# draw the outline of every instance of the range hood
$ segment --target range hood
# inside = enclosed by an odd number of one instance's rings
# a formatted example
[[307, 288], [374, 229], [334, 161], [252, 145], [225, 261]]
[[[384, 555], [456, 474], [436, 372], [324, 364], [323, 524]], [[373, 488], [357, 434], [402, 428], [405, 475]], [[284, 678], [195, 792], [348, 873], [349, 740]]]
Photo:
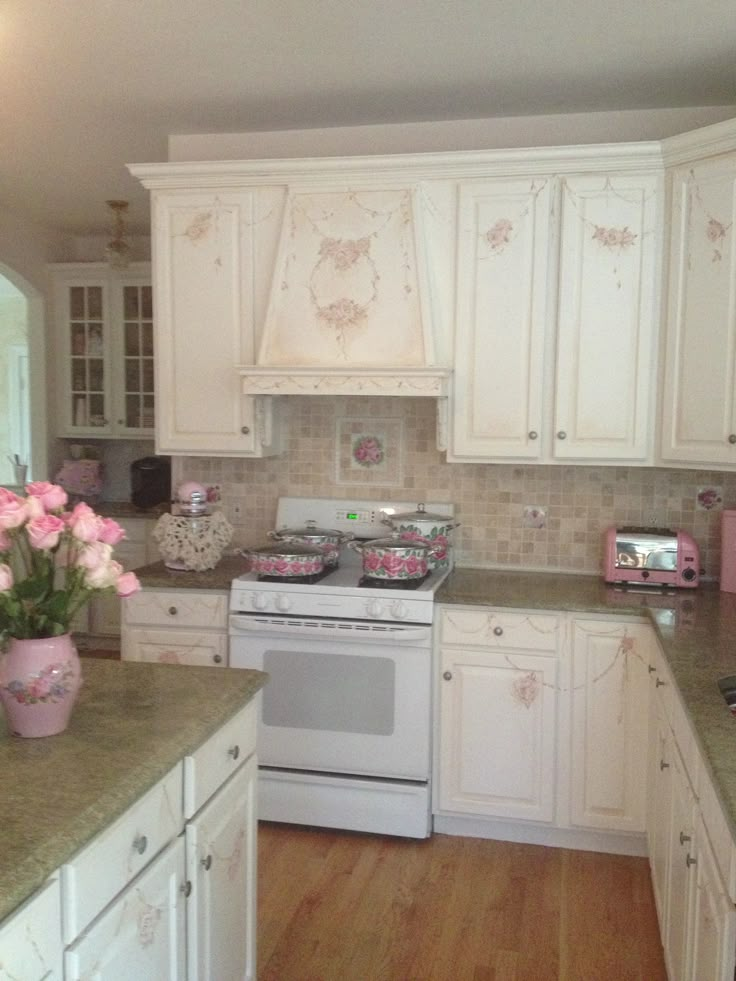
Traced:
[[286, 203], [268, 305], [255, 365], [238, 365], [244, 395], [353, 395], [426, 396], [445, 399], [451, 370], [437, 362], [437, 318], [434, 311], [424, 217], [427, 206], [420, 187], [325, 191], [291, 186]]

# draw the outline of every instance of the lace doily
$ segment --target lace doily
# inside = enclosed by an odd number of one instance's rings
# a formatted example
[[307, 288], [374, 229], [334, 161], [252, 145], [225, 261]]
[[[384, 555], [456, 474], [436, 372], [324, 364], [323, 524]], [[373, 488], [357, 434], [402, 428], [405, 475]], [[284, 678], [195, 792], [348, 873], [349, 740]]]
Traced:
[[165, 513], [160, 517], [153, 532], [153, 537], [157, 541], [165, 563], [170, 568], [195, 571], [202, 571], [214, 568], [219, 560], [223, 550], [231, 541], [234, 529], [220, 511], [210, 515], [204, 515], [193, 518]]

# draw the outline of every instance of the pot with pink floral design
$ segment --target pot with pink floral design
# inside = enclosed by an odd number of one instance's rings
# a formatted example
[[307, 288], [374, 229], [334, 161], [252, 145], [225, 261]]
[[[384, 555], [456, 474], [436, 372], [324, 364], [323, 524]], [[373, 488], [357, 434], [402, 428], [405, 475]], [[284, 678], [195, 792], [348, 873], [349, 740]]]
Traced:
[[384, 518], [383, 523], [390, 526], [403, 538], [410, 540], [420, 540], [441, 546], [429, 559], [429, 569], [447, 568], [449, 564], [449, 549], [451, 545], [451, 531], [459, 526], [459, 522], [454, 521], [452, 517], [426, 512], [424, 503], [418, 503], [416, 511], [389, 515]]
[[302, 578], [323, 573], [325, 564], [323, 552], [318, 548], [293, 542], [279, 542], [256, 549], [241, 552], [251, 562], [251, 571], [260, 576], [288, 579], [293, 577]]
[[431, 556], [436, 555], [441, 546], [421, 539], [408, 540], [403, 538], [397, 532], [390, 537], [363, 542], [355, 541], [349, 542], [348, 546], [361, 554], [363, 574], [372, 578], [391, 580], [420, 579], [427, 575], [429, 568], [429, 560]]
[[354, 538], [352, 534], [332, 529], [318, 528], [314, 520], [308, 520], [303, 528], [275, 530], [268, 533], [268, 537], [280, 542], [295, 542], [320, 549], [323, 554], [325, 567], [337, 566], [341, 546]]

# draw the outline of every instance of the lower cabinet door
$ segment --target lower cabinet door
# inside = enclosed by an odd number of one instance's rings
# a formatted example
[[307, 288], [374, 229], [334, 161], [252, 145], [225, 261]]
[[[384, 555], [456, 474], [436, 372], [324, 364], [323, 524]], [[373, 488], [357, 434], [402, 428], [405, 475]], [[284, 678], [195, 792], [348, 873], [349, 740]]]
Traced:
[[185, 909], [185, 850], [183, 835], [166, 848], [65, 953], [65, 981], [184, 981], [186, 974]]
[[736, 969], [736, 911], [721, 881], [716, 862], [703, 824], [699, 821], [697, 829], [697, 873], [692, 926], [692, 959], [689, 977], [697, 981], [733, 981]]
[[255, 928], [256, 922], [256, 793], [257, 765], [255, 756], [251, 756], [186, 826], [187, 868], [192, 890], [187, 909], [189, 981], [254, 981], [256, 974]]
[[508, 652], [468, 652], [449, 649], [443, 650], [440, 686], [440, 743], [439, 810], [487, 816], [552, 822], [555, 810], [556, 707], [557, 703], [557, 662], [554, 657]]
[[4, 981], [19, 979], [23, 981], [63, 981], [63, 947], [61, 933], [61, 907], [59, 879], [53, 879], [44, 886], [41, 891], [26, 903], [6, 920], [0, 928], [0, 978]]

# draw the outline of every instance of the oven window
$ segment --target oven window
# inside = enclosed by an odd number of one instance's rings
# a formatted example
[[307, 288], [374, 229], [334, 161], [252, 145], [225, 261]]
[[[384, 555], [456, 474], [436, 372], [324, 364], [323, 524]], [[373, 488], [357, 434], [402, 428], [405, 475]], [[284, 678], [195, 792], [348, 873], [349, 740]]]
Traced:
[[263, 668], [271, 678], [263, 690], [263, 723], [268, 726], [377, 735], [392, 735], [394, 730], [395, 684], [395, 664], [390, 658], [313, 652], [308, 653], [278, 650], [266, 650], [263, 657]]

